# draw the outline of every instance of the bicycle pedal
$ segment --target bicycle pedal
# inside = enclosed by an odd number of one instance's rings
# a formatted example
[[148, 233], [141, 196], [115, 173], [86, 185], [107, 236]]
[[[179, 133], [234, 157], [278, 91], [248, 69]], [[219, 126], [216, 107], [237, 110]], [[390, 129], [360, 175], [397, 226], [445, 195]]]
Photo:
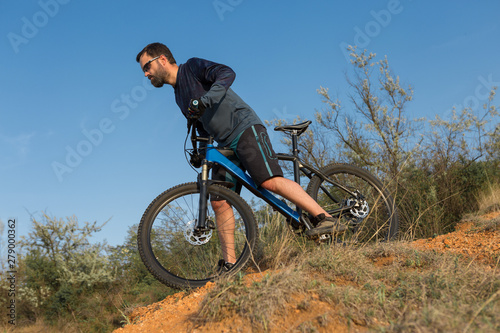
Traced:
[[314, 239], [315, 243], [318, 245], [325, 244], [329, 244], [333, 242], [334, 238], [329, 234], [321, 234], [323, 235], [316, 236]]
[[319, 241], [321, 242], [328, 241], [332, 239], [331, 234], [323, 234], [319, 236]]

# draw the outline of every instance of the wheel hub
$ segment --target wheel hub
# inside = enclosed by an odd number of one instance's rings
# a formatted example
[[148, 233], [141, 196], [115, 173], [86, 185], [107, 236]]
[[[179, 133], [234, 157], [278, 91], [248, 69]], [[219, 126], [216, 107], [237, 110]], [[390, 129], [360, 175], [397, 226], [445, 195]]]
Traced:
[[358, 218], [364, 218], [368, 216], [370, 210], [368, 204], [365, 200], [349, 199], [347, 201], [347, 205], [352, 207], [350, 211], [352, 215]]
[[213, 230], [204, 231], [204, 232], [195, 234], [194, 229], [194, 227], [197, 221], [195, 218], [194, 220], [188, 221], [185, 226], [184, 230], [184, 234], [186, 241], [190, 243], [192, 245], [201, 245], [205, 244], [210, 240], [212, 236]]

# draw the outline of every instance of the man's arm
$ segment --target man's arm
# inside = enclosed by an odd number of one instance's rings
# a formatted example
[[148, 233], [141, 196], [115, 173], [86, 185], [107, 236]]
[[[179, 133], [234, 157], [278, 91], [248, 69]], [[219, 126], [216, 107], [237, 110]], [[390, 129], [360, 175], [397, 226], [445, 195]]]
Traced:
[[236, 75], [234, 71], [228, 66], [197, 58], [193, 58], [188, 61], [188, 65], [203, 85], [210, 87], [208, 91], [204, 96], [200, 96], [201, 101], [205, 107], [210, 108], [219, 103], [225, 95], [227, 91], [234, 81]]

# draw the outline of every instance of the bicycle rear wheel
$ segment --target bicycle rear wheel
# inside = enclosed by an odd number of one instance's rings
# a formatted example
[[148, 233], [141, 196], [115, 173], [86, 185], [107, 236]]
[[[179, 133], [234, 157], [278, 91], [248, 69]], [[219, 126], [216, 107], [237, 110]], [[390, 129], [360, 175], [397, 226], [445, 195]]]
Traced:
[[[342, 223], [348, 225], [348, 230], [337, 237], [337, 241], [348, 243], [361, 243], [381, 241], [387, 241], [395, 238], [398, 231], [398, 215], [393, 198], [379, 180], [365, 170], [347, 164], [330, 164], [320, 170], [326, 177], [343, 185], [353, 192], [358, 191], [361, 196], [357, 198], [317, 176], [312, 177], [306, 191], [314, 199], [328, 212]], [[352, 208], [342, 210], [345, 206]]]
[[[218, 263], [223, 257], [219, 232], [225, 221], [217, 221], [218, 227], [199, 235], [193, 233], [199, 215], [199, 190], [196, 183], [187, 183], [172, 188], [159, 195], [149, 206], [144, 213], [138, 228], [138, 246], [141, 258], [149, 271], [161, 282], [171, 287], [180, 289], [201, 287], [218, 276]], [[244, 268], [252, 254], [258, 238], [258, 232], [252, 210], [244, 200], [236, 193], [224, 187], [211, 184], [208, 188], [208, 198], [215, 195], [231, 205], [234, 215], [234, 243], [228, 246], [234, 246], [236, 257], [235, 264], [231, 271], [237, 271]], [[215, 214], [209, 202], [207, 212], [207, 219], [215, 228]]]

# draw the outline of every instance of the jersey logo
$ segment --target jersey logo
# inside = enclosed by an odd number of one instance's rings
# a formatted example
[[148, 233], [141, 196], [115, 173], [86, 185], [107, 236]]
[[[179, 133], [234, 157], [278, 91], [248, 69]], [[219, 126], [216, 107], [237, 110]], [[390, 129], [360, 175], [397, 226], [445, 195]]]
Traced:
[[260, 140], [266, 155], [271, 159], [277, 159], [277, 157], [274, 152], [270, 146], [270, 143], [268, 135], [266, 132], [261, 132], [260, 135]]

